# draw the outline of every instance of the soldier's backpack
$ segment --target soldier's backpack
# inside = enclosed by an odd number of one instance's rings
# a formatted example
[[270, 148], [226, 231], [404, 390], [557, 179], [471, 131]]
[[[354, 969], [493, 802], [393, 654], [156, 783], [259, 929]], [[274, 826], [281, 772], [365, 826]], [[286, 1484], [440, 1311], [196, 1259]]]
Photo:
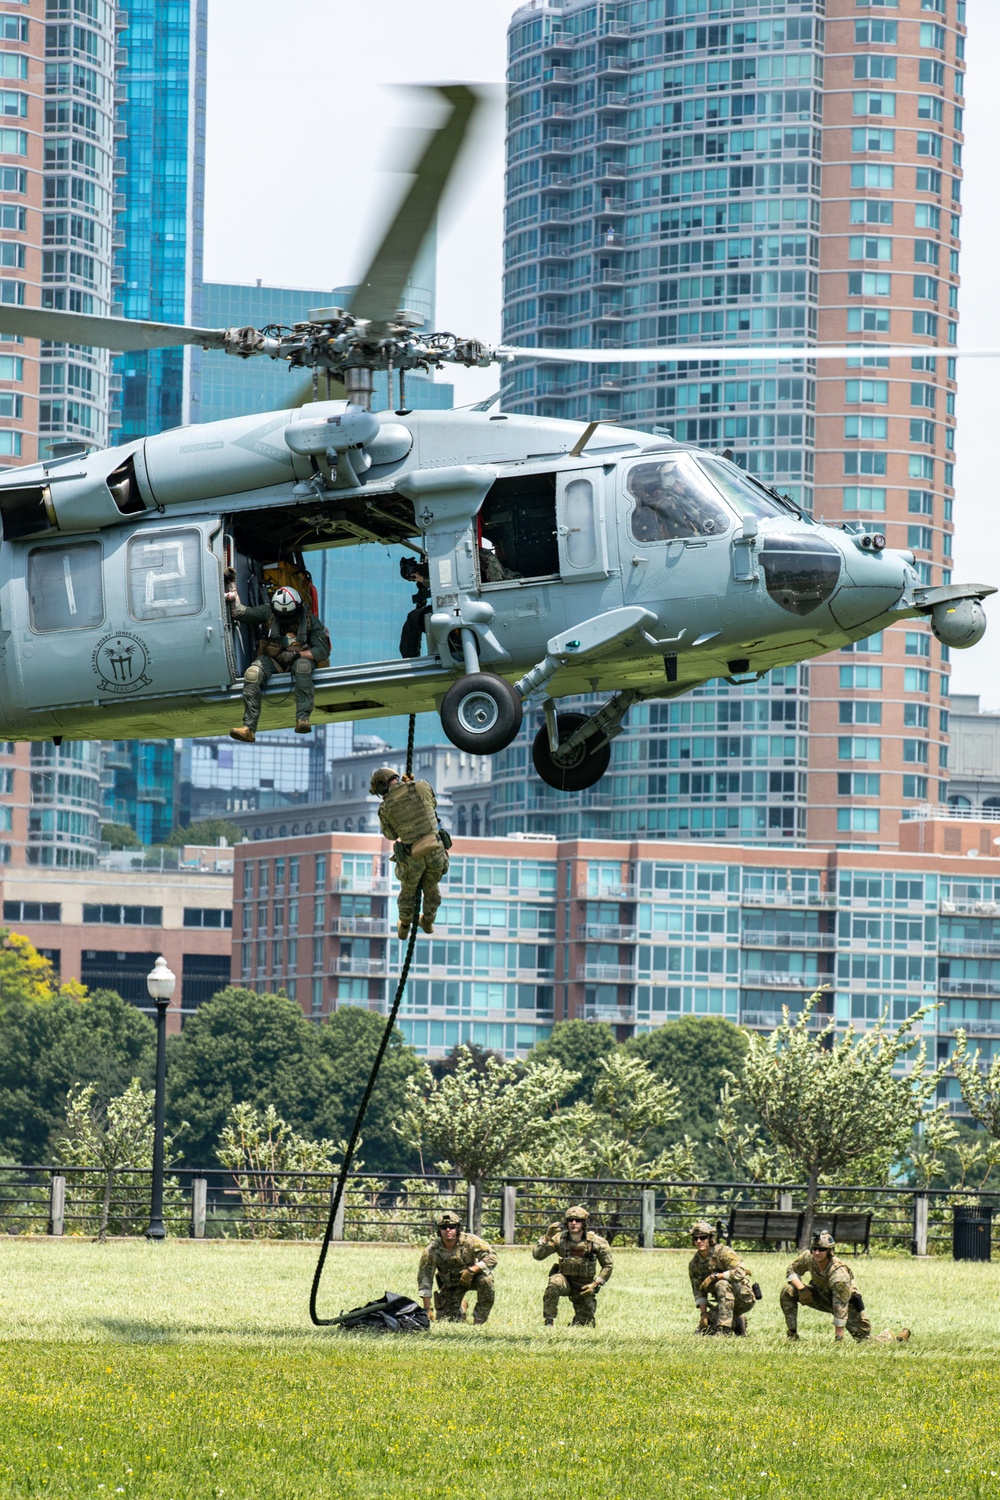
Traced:
[[427, 1331], [430, 1327], [430, 1318], [419, 1304], [404, 1295], [387, 1292], [380, 1298], [341, 1315], [333, 1322], [344, 1330], [380, 1334], [389, 1332], [412, 1333]]

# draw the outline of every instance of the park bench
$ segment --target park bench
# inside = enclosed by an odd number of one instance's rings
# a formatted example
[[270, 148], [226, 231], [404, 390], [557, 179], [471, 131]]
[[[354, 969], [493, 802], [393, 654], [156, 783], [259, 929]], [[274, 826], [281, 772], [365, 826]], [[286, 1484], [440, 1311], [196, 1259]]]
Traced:
[[[797, 1245], [801, 1232], [804, 1215], [803, 1211], [735, 1208], [730, 1213], [725, 1235], [727, 1245], [735, 1239], [772, 1243], [788, 1242], [793, 1246]], [[851, 1244], [856, 1255], [860, 1244], [865, 1254], [869, 1254], [872, 1212], [836, 1212], [814, 1214], [813, 1231], [827, 1230], [832, 1233], [838, 1245]]]

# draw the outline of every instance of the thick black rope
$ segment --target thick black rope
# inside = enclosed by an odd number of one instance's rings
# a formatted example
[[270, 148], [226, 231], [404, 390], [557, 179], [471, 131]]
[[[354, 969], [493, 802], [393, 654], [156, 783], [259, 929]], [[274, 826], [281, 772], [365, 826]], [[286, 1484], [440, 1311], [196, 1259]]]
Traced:
[[[309, 1313], [314, 1326], [329, 1326], [337, 1320], [318, 1317], [317, 1298], [323, 1270], [337, 1215], [343, 1196], [347, 1178], [366, 1112], [397, 1017], [415, 947], [422, 902], [423, 878], [416, 889], [414, 910], [405, 957], [390, 1012], [358, 1111], [332, 1196], [328, 1218], [310, 1292]], [[411, 715], [409, 719], [407, 754], [407, 775], [411, 777], [415, 729], [415, 716]]]

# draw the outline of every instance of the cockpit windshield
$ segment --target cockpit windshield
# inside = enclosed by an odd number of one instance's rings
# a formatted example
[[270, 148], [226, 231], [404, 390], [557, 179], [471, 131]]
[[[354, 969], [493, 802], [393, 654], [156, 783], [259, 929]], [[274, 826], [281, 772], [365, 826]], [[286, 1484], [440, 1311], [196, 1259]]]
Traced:
[[779, 516], [786, 520], [791, 515], [801, 514], [791, 501], [784, 501], [771, 494], [757, 481], [743, 473], [736, 465], [714, 456], [699, 454], [699, 463], [710, 476], [725, 498], [741, 516], [753, 514], [759, 517]]
[[649, 462], [636, 463], [627, 475], [627, 489], [636, 502], [630, 517], [631, 536], [636, 542], [645, 543], [695, 537], [723, 535], [731, 529], [734, 519], [693, 459], [685, 453]]

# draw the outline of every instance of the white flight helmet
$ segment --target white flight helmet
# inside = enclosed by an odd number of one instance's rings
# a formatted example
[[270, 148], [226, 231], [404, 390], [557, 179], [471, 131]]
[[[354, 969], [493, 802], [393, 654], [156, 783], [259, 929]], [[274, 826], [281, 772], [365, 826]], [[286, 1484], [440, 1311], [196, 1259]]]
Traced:
[[292, 587], [282, 586], [275, 590], [271, 598], [271, 607], [276, 615], [291, 615], [297, 613], [301, 608], [302, 602], [298, 591]]

